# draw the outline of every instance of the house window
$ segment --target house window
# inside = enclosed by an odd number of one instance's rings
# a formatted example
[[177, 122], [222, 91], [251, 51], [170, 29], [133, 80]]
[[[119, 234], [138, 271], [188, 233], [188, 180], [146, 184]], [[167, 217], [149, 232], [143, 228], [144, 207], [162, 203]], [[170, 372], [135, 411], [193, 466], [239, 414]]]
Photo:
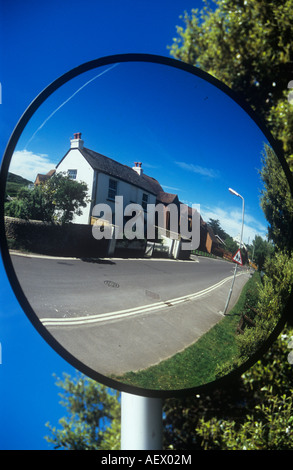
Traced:
[[68, 172], [68, 177], [71, 179], [75, 180], [77, 176], [77, 170], [75, 169], [69, 169]]
[[112, 179], [109, 180], [108, 198], [112, 200], [114, 200], [116, 195], [117, 195], [117, 181]]
[[144, 193], [143, 192], [142, 201], [142, 207], [145, 211], [147, 210], [148, 198], [148, 194]]

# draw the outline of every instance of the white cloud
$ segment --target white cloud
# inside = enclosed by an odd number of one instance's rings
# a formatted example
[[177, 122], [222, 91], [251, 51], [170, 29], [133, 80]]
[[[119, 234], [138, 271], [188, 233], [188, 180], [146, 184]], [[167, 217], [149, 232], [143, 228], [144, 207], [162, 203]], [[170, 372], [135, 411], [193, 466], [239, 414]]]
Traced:
[[201, 166], [183, 162], [180, 162], [176, 161], [175, 164], [181, 168], [190, 172], [196, 173], [206, 177], [213, 178], [217, 178], [219, 177], [219, 173], [218, 171], [213, 169], [207, 168]]
[[[201, 216], [206, 223], [210, 219], [214, 219], [219, 220], [221, 226], [231, 237], [235, 237], [239, 236], [241, 231], [242, 217], [242, 211], [232, 207], [230, 208], [224, 209], [220, 207], [205, 207], [201, 204]], [[255, 235], [259, 235], [264, 238], [266, 238], [267, 231], [267, 227], [265, 224], [265, 220], [263, 223], [255, 218], [250, 214], [246, 212], [244, 216], [244, 222], [243, 239], [244, 243], [248, 243], [248, 238], [250, 243], [255, 239]]]
[[50, 161], [48, 155], [44, 154], [36, 154], [30, 151], [24, 150], [19, 150], [14, 152], [11, 160], [9, 168], [9, 172], [16, 174], [34, 182], [36, 177], [38, 173], [45, 174], [52, 169], [54, 169], [56, 165]]
[[166, 189], [167, 190], [171, 190], [175, 191], [179, 192], [177, 191], [182, 191], [182, 189], [176, 187], [172, 187], [164, 185], [161, 185], [164, 190]]

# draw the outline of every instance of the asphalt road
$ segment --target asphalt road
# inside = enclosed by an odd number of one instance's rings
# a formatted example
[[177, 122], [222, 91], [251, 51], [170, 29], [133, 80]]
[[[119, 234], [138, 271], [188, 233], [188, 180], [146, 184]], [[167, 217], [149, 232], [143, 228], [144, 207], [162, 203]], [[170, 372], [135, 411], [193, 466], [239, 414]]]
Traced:
[[152, 259], [103, 259], [99, 260], [57, 259], [26, 256], [12, 256], [13, 264], [21, 285], [29, 301], [40, 318], [84, 316], [121, 310], [163, 301], [170, 301], [171, 299], [197, 292], [214, 285], [233, 274], [234, 265], [224, 261], [205, 258], [199, 258], [195, 261], [183, 261]]
[[[225, 261], [201, 257], [188, 261], [153, 259], [114, 259], [86, 260], [12, 255], [12, 260], [17, 277], [28, 300], [38, 317], [58, 342], [79, 360], [103, 375], [118, 374], [147, 367], [171, 356], [195, 341], [221, 319], [233, 276], [234, 265]], [[232, 307], [248, 277], [247, 270], [239, 268], [229, 307]]]

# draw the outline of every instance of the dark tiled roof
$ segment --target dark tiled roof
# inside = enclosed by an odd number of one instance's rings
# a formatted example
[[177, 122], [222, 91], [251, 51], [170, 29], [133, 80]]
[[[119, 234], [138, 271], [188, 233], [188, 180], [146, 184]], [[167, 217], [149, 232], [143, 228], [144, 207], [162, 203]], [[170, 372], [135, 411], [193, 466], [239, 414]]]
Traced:
[[176, 194], [168, 193], [167, 193], [162, 190], [163, 191], [158, 192], [157, 195], [157, 199], [158, 201], [163, 203], [166, 204], [176, 203], [176, 201], [179, 205], [178, 197]]
[[153, 191], [156, 195], [157, 194], [163, 190], [161, 186], [157, 180], [152, 177], [149, 176], [145, 174], [143, 174], [144, 177], [148, 182], [153, 189]]
[[101, 154], [86, 148], [82, 148], [84, 149], [79, 149], [84, 157], [92, 167], [94, 169], [102, 172], [114, 177], [122, 180], [138, 187], [146, 191], [155, 195], [157, 194], [155, 187], [156, 187], [154, 182], [156, 181], [144, 174], [140, 175], [133, 169], [114, 160]]

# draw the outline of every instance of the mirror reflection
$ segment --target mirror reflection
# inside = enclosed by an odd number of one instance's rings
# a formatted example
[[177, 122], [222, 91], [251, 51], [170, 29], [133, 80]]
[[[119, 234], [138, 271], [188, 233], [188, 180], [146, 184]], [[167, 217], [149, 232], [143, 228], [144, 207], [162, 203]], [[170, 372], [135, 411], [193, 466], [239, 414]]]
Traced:
[[260, 129], [241, 107], [222, 91], [203, 79], [183, 70], [161, 64], [125, 62], [99, 68], [83, 74], [64, 85], [42, 104], [26, 126], [12, 157], [6, 186], [5, 225], [12, 263], [24, 293], [40, 322], [65, 350], [95, 372], [121, 383], [145, 389], [174, 390], [197, 387], [224, 376], [247, 361], [269, 337], [280, 319], [279, 310], [268, 306], [273, 287], [270, 273], [279, 268], [268, 263], [274, 249], [268, 192], [268, 168], [275, 166], [275, 174], [282, 175], [278, 161]]

